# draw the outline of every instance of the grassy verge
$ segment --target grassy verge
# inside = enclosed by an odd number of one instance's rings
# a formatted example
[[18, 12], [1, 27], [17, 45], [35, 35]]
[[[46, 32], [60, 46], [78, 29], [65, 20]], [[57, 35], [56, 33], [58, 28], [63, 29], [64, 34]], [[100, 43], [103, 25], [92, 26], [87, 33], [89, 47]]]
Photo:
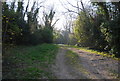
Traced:
[[14, 48], [8, 50], [3, 56], [3, 78], [8, 79], [42, 79], [46, 78], [48, 79], [53, 77], [55, 77], [51, 75], [50, 68], [50, 63], [51, 65], [54, 61], [54, 57], [55, 58], [58, 47], [56, 45], [50, 44], [41, 44], [43, 45], [31, 46], [18, 46]]
[[82, 50], [86, 52], [97, 54], [108, 57], [110, 57], [116, 60], [120, 60], [120, 58], [115, 57], [115, 54], [111, 54], [110, 56], [110, 54], [105, 52], [101, 52], [87, 48], [88, 47], [81, 47], [69, 45], [65, 45], [63, 46], [75, 48]]

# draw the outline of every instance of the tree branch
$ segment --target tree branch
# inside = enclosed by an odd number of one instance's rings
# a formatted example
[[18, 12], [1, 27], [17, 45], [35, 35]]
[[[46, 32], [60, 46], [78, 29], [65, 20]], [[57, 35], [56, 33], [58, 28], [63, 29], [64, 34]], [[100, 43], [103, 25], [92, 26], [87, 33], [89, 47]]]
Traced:
[[79, 7], [78, 3], [77, 1], [77, 6], [75, 6], [69, 2], [67, 0], [67, 3], [73, 7], [78, 9], [83, 10], [83, 9]]
[[58, 18], [52, 26], [53, 28], [56, 23], [57, 23], [59, 19]]

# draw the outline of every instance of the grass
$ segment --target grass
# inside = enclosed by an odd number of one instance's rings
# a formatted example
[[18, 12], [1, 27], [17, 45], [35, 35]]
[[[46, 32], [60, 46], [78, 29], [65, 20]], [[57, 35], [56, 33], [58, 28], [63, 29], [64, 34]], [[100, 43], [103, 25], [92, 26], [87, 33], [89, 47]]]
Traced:
[[[88, 76], [89, 72], [89, 71], [83, 67], [81, 63], [80, 64], [81, 61], [78, 55], [78, 54], [75, 53], [75, 52], [68, 50], [67, 51], [66, 55], [65, 55], [67, 59], [67, 63], [72, 65], [74, 68], [75, 69], [76, 69], [84, 74], [87, 74]], [[82, 75], [81, 77], [83, 77]]]
[[75, 53], [73, 51], [67, 50], [66, 57], [69, 58], [69, 59], [68, 63], [69, 61], [71, 65], [72, 63], [72, 65], [77, 63], [78, 61], [79, 63], [79, 56]]
[[87, 48], [88, 47], [81, 47], [70, 45], [65, 45], [63, 46], [76, 48], [82, 50], [86, 52], [97, 54], [107, 57], [108, 57], [112, 58], [116, 60], [120, 60], [120, 58], [115, 57], [115, 54], [110, 55], [110, 54], [105, 52], [101, 52]]
[[120, 60], [119, 58], [115, 57], [115, 54], [111, 54], [111, 56], [109, 53], [96, 51], [97, 50], [92, 50], [88, 48], [77, 47], [79, 48], [77, 49], [83, 50], [83, 51], [96, 54], [101, 55], [103, 56], [112, 58], [116, 60]]
[[53, 77], [55, 77], [51, 75], [50, 68], [50, 64], [54, 63], [54, 59], [56, 55], [57, 49], [58, 51], [58, 47], [57, 45], [49, 44], [41, 44], [43, 45], [31, 46], [18, 46], [14, 48], [12, 48], [8, 50], [7, 51], [3, 56], [4, 56], [3, 61], [4, 59], [3, 72], [4, 70], [3, 78], [10, 79], [37, 79], [46, 78], [48, 79]]

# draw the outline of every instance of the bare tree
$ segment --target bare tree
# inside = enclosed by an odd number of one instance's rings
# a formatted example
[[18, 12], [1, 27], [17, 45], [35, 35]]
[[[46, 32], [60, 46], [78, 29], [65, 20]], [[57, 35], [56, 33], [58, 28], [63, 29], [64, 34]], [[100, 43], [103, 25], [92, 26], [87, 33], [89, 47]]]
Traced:
[[[84, 12], [87, 18], [87, 16], [89, 16], [93, 19], [92, 15], [89, 13], [88, 9], [85, 8], [85, 5], [84, 5], [82, 0], [76, 0], [76, 5], [74, 5], [68, 1], [67, 0], [67, 4], [71, 6], [73, 8], [77, 10], [74, 10], [69, 8], [65, 5], [59, 0], [62, 5], [62, 6], [68, 11], [63, 13], [71, 13], [69, 12], [74, 13], [76, 13], [74, 14], [80, 15], [80, 11]], [[89, 8], [93, 9], [91, 7]], [[94, 10], [90, 10], [92, 11]]]
[[[55, 13], [54, 8], [51, 8], [51, 9], [49, 13], [43, 12], [43, 19], [45, 27], [49, 27], [53, 29], [55, 24], [56, 24], [59, 19], [55, 20], [54, 24], [53, 21], [53, 20]], [[53, 23], [53, 24], [52, 25], [52, 23]]]
[[[39, 16], [38, 18], [39, 9], [44, 6], [40, 5], [45, 1], [40, 2], [38, 7], [38, 5], [36, 6], [37, 3], [39, 3], [35, 1], [32, 6], [31, 9], [30, 13], [29, 11], [28, 13], [27, 10], [26, 11], [24, 14], [24, 16], [26, 12], [27, 12], [28, 22], [30, 29], [31, 33], [35, 33], [34, 32], [38, 27], [38, 20]], [[29, 4], [29, 0], [28, 1], [28, 3], [26, 8], [27, 9]]]

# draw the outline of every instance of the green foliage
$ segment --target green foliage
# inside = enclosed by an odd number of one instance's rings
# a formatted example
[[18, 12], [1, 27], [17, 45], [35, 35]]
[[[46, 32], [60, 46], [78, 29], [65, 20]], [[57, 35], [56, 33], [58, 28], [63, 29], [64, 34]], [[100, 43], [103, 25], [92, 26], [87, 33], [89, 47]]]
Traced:
[[[19, 45], [22, 44], [27, 45], [25, 44], [30, 45], [35, 45], [43, 43], [52, 43], [53, 41], [53, 26], [51, 24], [55, 13], [53, 9], [50, 10], [50, 13], [46, 14], [45, 17], [46, 21], [45, 19], [45, 24], [46, 25], [42, 26], [39, 24], [38, 23], [37, 19], [38, 17], [39, 7], [36, 8], [36, 2], [33, 3], [35, 4], [33, 4], [30, 12], [27, 11], [27, 8], [29, 4], [28, 2], [25, 12], [24, 11], [24, 7], [26, 6], [23, 6], [24, 2], [22, 0], [20, 3], [19, 1], [17, 5], [14, 3], [16, 2], [12, 2], [8, 4], [8, 3], [4, 2], [2, 3], [3, 7], [2, 10], [3, 16], [2, 15], [3, 36], [3, 43], [6, 44], [15, 44]], [[27, 20], [25, 20], [25, 15], [27, 16]], [[49, 21], [51, 22], [48, 22]]]
[[115, 53], [117, 57], [118, 55], [119, 57], [119, 51], [120, 53], [119, 49], [120, 51], [119, 45], [120, 35], [119, 37], [120, 31], [120, 25], [117, 23], [120, 22], [119, 19], [119, 15], [118, 18], [117, 18], [114, 20], [107, 22], [101, 24], [101, 30], [104, 35], [105, 35], [105, 39], [108, 43], [109, 44], [108, 47], [110, 49], [110, 53]]
[[54, 43], [58, 44], [62, 44], [63, 42], [63, 36], [60, 31], [56, 30], [55, 30], [53, 34], [54, 39], [53, 37], [53, 39]]
[[48, 43], [52, 43], [53, 41], [53, 30], [52, 30], [49, 28], [45, 27], [42, 32], [43, 40], [44, 42]]
[[89, 21], [87, 17], [83, 14], [86, 14], [84, 12], [80, 12], [80, 16], [79, 14], [78, 18], [75, 23], [74, 30], [75, 36], [78, 41], [78, 44], [79, 42], [81, 46], [90, 46], [91, 43], [92, 45], [91, 35], [92, 37], [92, 29], [91, 31], [92, 28], [88, 22]]
[[27, 38], [29, 40], [25, 42], [29, 44], [35, 45], [43, 43], [52, 43], [53, 41], [53, 34], [51, 30], [45, 27], [42, 29], [37, 30], [33, 33], [26, 36], [30, 36]]
[[78, 16], [78, 17], [75, 22], [74, 29], [74, 33], [76, 38], [79, 45], [80, 46], [84, 46], [88, 47], [102, 51], [106, 51], [113, 54], [114, 52], [115, 56], [119, 57], [120, 55], [120, 50], [119, 52], [120, 48], [119, 43], [120, 38], [119, 33], [120, 35], [120, 24], [119, 26], [120, 18], [120, 8], [118, 7], [118, 3], [109, 3], [95, 2], [97, 3], [93, 3], [93, 6], [97, 7], [96, 8], [96, 10], [95, 15], [91, 16], [87, 15], [84, 15], [89, 13], [90, 12], [86, 12], [86, 13], [81, 11]]
[[16, 43], [19, 41], [19, 42], [21, 41], [17, 39], [20, 38], [22, 33], [21, 28], [22, 30], [23, 26], [27, 26], [26, 25], [25, 21], [22, 20], [25, 20], [20, 17], [23, 16], [18, 14], [22, 12], [16, 12], [14, 9], [15, 4], [10, 3], [12, 4], [10, 5], [11, 4], [7, 5], [9, 4], [3, 2], [2, 4], [4, 5], [2, 9], [3, 14], [2, 18], [3, 17], [2, 21], [3, 25], [2, 24], [3, 30], [3, 37], [2, 35], [3, 39], [3, 43], [9, 43], [7, 44]]

